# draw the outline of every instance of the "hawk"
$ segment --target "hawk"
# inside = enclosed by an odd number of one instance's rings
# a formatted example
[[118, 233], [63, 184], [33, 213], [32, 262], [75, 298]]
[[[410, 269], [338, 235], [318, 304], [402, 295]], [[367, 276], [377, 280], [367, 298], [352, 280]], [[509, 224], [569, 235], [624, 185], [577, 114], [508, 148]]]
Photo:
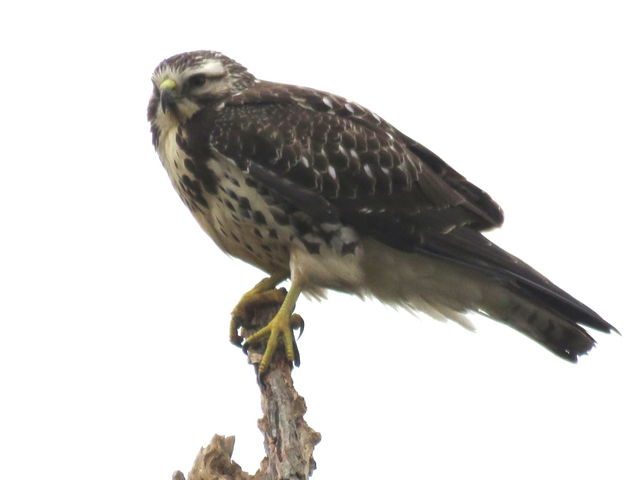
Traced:
[[[266, 302], [282, 303], [270, 324], [245, 340], [245, 346], [268, 341], [259, 369], [263, 373], [281, 341], [289, 360], [299, 362], [291, 327], [300, 319], [292, 312], [301, 292], [321, 297], [326, 288], [376, 298], [386, 303], [420, 311], [469, 326], [465, 313], [478, 312], [516, 329], [564, 359], [574, 362], [596, 343], [583, 326], [608, 333], [616, 328], [522, 261], [490, 242], [481, 232], [500, 226], [504, 215], [495, 201], [429, 150], [362, 106], [339, 96], [317, 90], [256, 79], [244, 66], [215, 51], [196, 51], [173, 56], [161, 62], [152, 75], [153, 93], [147, 110], [154, 145], [175, 189], [201, 226], [221, 249], [270, 275], [243, 296], [233, 315], [237, 320], [250, 306]], [[287, 295], [276, 286], [289, 277], [291, 285]], [[238, 344], [237, 323], [232, 321], [230, 338]]]

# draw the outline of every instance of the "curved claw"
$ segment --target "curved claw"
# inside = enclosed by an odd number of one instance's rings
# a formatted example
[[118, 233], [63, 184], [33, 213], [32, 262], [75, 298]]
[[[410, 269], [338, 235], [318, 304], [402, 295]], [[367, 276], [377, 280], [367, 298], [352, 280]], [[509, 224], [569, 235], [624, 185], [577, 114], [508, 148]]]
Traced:
[[296, 367], [299, 367], [301, 362], [300, 359], [300, 355], [299, 350], [297, 346], [297, 344], [294, 340], [293, 344], [294, 352], [293, 351], [294, 355], [293, 362]]
[[297, 339], [299, 340], [301, 336], [304, 331], [305, 325], [304, 319], [298, 314], [292, 314], [291, 317], [291, 325], [292, 329], [296, 330], [300, 329]]

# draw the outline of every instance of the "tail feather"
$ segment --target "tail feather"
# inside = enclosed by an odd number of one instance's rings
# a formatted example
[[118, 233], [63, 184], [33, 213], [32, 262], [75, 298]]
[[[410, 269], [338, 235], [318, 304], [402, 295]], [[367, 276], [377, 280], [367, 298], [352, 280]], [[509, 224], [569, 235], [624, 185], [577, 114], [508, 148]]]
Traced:
[[569, 361], [576, 362], [579, 356], [588, 352], [597, 343], [575, 320], [552, 307], [548, 304], [531, 299], [530, 292], [496, 285], [494, 288], [488, 288], [479, 311], [484, 314], [519, 331], [557, 355]]
[[441, 315], [460, 322], [460, 314], [475, 311], [501, 322], [524, 334], [564, 359], [575, 362], [579, 356], [589, 351], [597, 343], [582, 326], [605, 332], [618, 331], [585, 305], [565, 292], [526, 264], [480, 236], [484, 241], [477, 252], [472, 251], [474, 244], [466, 239], [464, 243], [448, 244], [448, 252], [430, 250], [413, 253], [401, 251], [373, 240], [364, 248], [368, 258], [364, 263], [368, 291], [385, 302], [428, 312], [438, 311]]
[[562, 316], [569, 320], [605, 333], [609, 333], [612, 331], [619, 333], [615, 327], [608, 323], [599, 315], [591, 309], [553, 284], [553, 289], [548, 289], [545, 285], [541, 285], [527, 280], [514, 281], [512, 288], [515, 294], [528, 298], [532, 301], [541, 303], [545, 305], [547, 309], [552, 309]]

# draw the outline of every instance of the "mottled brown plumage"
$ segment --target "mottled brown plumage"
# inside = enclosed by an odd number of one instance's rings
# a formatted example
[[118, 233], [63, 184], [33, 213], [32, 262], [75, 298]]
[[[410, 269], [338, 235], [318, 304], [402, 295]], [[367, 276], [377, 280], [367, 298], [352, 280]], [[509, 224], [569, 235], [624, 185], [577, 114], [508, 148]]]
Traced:
[[[503, 224], [502, 210], [491, 198], [423, 146], [409, 138], [368, 110], [339, 96], [317, 90], [256, 80], [245, 68], [216, 52], [192, 52], [167, 59], [154, 73], [155, 91], [149, 106], [154, 142], [178, 192], [207, 232], [224, 250], [272, 274], [282, 272], [299, 278], [304, 290], [316, 293], [326, 288], [348, 291], [465, 322], [461, 314], [477, 310], [519, 330], [569, 361], [589, 350], [595, 342], [579, 324], [607, 332], [613, 328], [589, 308], [560, 289], [529, 266], [488, 241], [480, 232]], [[160, 86], [169, 79], [172, 88], [170, 101]]]

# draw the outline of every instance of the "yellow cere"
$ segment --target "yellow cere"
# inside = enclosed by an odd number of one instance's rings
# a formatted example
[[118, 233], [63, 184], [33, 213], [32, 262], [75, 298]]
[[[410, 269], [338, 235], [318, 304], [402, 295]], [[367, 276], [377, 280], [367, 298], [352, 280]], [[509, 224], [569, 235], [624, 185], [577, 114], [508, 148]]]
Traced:
[[174, 80], [170, 78], [166, 78], [160, 83], [159, 88], [161, 90], [167, 89], [171, 89], [175, 88], [177, 84]]

